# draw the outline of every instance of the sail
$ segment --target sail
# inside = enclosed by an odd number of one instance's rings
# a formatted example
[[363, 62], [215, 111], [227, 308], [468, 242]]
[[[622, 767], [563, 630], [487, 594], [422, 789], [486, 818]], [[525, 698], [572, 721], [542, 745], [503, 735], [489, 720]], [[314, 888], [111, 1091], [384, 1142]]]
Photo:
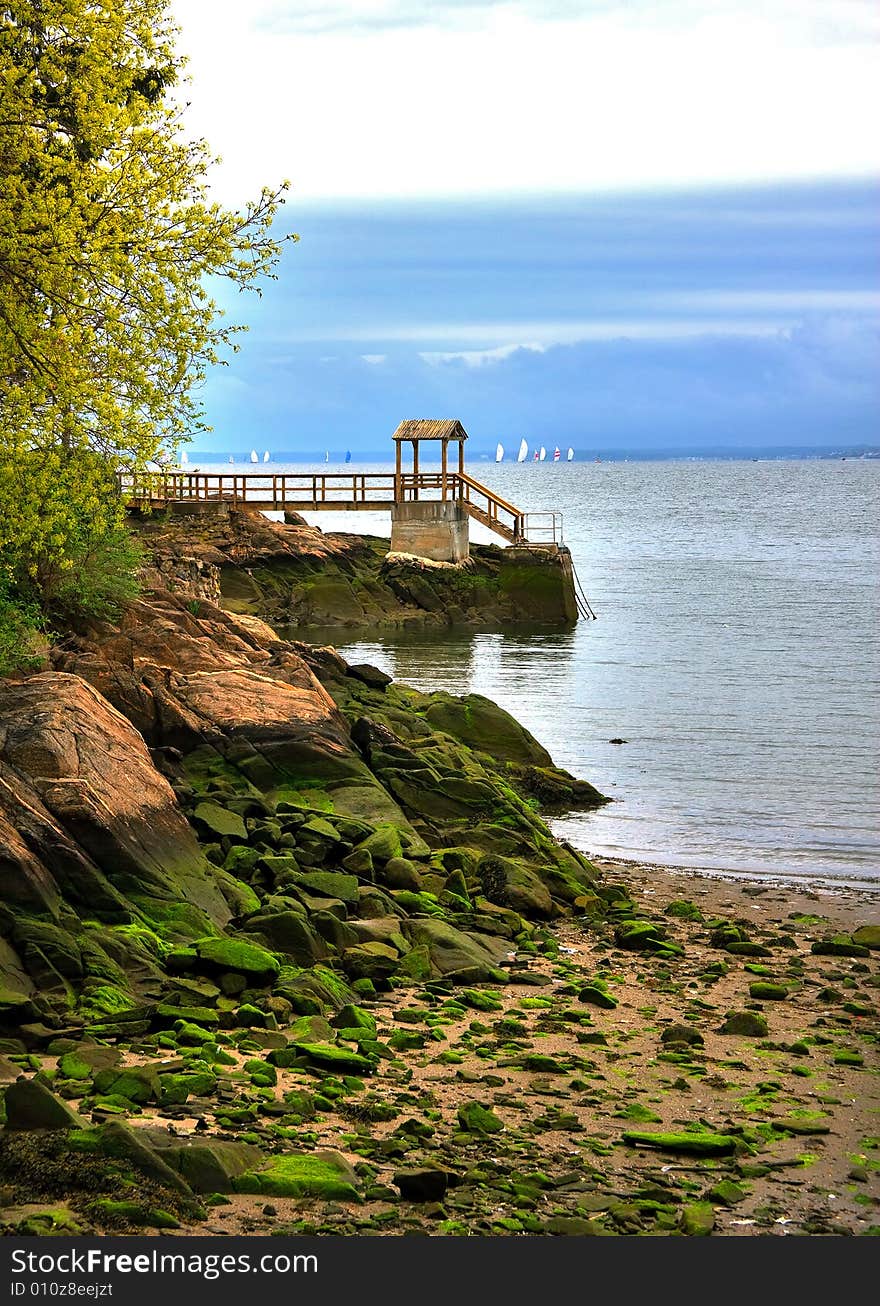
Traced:
[[544, 461], [546, 457], [546, 448], [542, 445], [540, 449], [539, 456], [539, 460]]
[[574, 452], [573, 448], [569, 447], [567, 453], [567, 461], [571, 462], [574, 458]]
[[539, 458], [539, 451], [537, 449], [534, 451], [533, 460], [538, 462]]
[[185, 465], [189, 461], [187, 452], [183, 451], [180, 458], [181, 464]]
[[522, 462], [526, 459], [528, 452], [528, 445], [525, 439], [522, 439], [519, 449], [517, 460], [518, 462]]
[[561, 456], [561, 451], [557, 445], [554, 450], [553, 459], [555, 461], [559, 461]]
[[502, 461], [504, 456], [504, 449], [501, 443], [498, 443], [496, 449], [495, 461], [498, 463]]
[[350, 449], [349, 451], [346, 451], [345, 460], [346, 465], [351, 462], [352, 456]]
[[252, 449], [250, 456], [250, 461], [253, 463], [258, 463], [259, 460], [258, 455], [255, 449]]
[[230, 464], [234, 464], [234, 456], [230, 455], [229, 460], [228, 460]]
[[330, 459], [329, 451], [325, 451], [325, 456], [324, 461], [325, 463], [329, 463], [329, 457]]
[[270, 460], [270, 454], [268, 450], [265, 450], [263, 457], [263, 462], [267, 464]]

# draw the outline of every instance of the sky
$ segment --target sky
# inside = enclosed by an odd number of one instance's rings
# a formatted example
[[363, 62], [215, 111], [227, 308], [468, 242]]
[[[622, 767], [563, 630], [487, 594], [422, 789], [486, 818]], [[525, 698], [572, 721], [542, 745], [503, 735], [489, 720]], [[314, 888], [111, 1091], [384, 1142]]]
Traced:
[[213, 432], [196, 450], [237, 454], [257, 443], [308, 461], [324, 450], [378, 456], [403, 416], [460, 417], [471, 434], [471, 452], [544, 439], [594, 451], [880, 444], [878, 221], [880, 86], [876, 59], [880, 7], [857, 0], [650, 0], [438, 0], [430, 5], [409, 0], [173, 0], [191, 76], [186, 126], [223, 157], [211, 180], [216, 197], [238, 207], [267, 183], [292, 182], [280, 228], [299, 232], [262, 299], [235, 297], [229, 315], [250, 325], [240, 353], [210, 376], [203, 397]]

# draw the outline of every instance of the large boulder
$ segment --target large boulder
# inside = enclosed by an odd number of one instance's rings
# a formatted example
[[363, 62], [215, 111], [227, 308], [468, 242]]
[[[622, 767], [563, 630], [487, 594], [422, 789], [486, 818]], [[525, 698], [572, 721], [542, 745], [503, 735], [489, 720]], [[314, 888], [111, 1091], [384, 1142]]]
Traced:
[[48, 1130], [71, 1129], [81, 1126], [85, 1123], [71, 1108], [37, 1080], [22, 1078], [9, 1085], [5, 1094], [6, 1128], [10, 1130], [31, 1130], [44, 1129]]
[[415, 946], [422, 945], [427, 948], [432, 966], [437, 975], [454, 975], [459, 971], [468, 983], [497, 980], [503, 978], [498, 969], [500, 962], [507, 956], [508, 948], [503, 941], [491, 936], [478, 935], [462, 931], [439, 918], [420, 917], [403, 921], [401, 925], [402, 934]]
[[[77, 676], [48, 671], [19, 682], [0, 681], [0, 760], [18, 783], [11, 797], [13, 815], [22, 814], [31, 834], [30, 847], [47, 871], [44, 877], [33, 867], [28, 880], [35, 886], [42, 881], [44, 902], [51, 905], [52, 891], [92, 911], [119, 909], [121, 897], [147, 907], [154, 902], [191, 904], [217, 924], [228, 920], [230, 912], [209, 871], [191, 828], [178, 805], [169, 783], [158, 773], [140, 734], [91, 686]], [[7, 863], [17, 855], [21, 866], [20, 848], [8, 843]], [[55, 853], [56, 838], [65, 850], [59, 860]]]
[[459, 697], [442, 693], [432, 695], [432, 702], [424, 715], [434, 728], [452, 736], [472, 748], [486, 753], [498, 760], [552, 767], [552, 759], [546, 749], [513, 717], [495, 703], [480, 695], [472, 694]]

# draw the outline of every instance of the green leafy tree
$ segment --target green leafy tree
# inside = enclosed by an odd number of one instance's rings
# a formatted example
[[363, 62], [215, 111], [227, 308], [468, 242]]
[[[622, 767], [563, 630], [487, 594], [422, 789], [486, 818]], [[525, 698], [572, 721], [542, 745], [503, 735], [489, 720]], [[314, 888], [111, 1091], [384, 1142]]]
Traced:
[[115, 474], [107, 458], [91, 450], [59, 448], [21, 451], [16, 458], [0, 459], [0, 535], [4, 573], [13, 582], [15, 592], [30, 609], [37, 603], [49, 616], [113, 616], [136, 591], [134, 573], [142, 558], [125, 527], [123, 505], [117, 492]]
[[[269, 232], [285, 188], [266, 189], [240, 212], [211, 201], [207, 178], [213, 160], [205, 142], [184, 137], [179, 90], [182, 72], [167, 0], [0, 0], [0, 496], [17, 495], [17, 511], [0, 512], [0, 562], [11, 585], [57, 603], [67, 581], [82, 576], [83, 557], [97, 558], [100, 529], [109, 546], [119, 537], [120, 509], [107, 474], [122, 465], [136, 467], [205, 428], [197, 393], [207, 369], [235, 344], [236, 326], [225, 322], [207, 288], [211, 278], [227, 278], [241, 289], [255, 289], [272, 273], [282, 243]], [[65, 487], [65, 495], [47, 494], [47, 476]], [[88, 549], [82, 532], [87, 517], [94, 524]], [[101, 468], [87, 456], [90, 450], [105, 460]], [[100, 602], [96, 590], [84, 605]]]
[[8, 0], [0, 5], [0, 395], [6, 439], [34, 447], [83, 444], [140, 462], [192, 435], [203, 418], [195, 395], [206, 370], [238, 330], [222, 320], [205, 284], [210, 276], [226, 277], [241, 288], [255, 288], [271, 272], [280, 248], [268, 232], [285, 188], [266, 190], [240, 213], [210, 201], [206, 181], [213, 160], [204, 141], [187, 141], [182, 132], [182, 108], [173, 95], [182, 71], [166, 0]]

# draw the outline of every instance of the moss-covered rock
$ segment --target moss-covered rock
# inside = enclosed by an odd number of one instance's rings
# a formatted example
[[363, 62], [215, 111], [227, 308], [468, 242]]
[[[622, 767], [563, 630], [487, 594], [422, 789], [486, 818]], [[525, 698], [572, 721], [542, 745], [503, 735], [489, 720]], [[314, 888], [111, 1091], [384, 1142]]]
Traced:
[[688, 1236], [708, 1236], [714, 1231], [716, 1217], [714, 1208], [710, 1202], [694, 1202], [682, 1207], [680, 1222], [682, 1233]]
[[195, 821], [210, 834], [225, 837], [237, 839], [246, 842], [248, 837], [247, 830], [243, 819], [234, 811], [212, 801], [204, 801], [196, 805], [193, 813]]
[[425, 712], [425, 718], [435, 729], [452, 736], [470, 747], [486, 753], [499, 760], [531, 764], [544, 767], [552, 767], [552, 760], [549, 754], [527, 730], [508, 713], [492, 701], [480, 695], [471, 694], [459, 698], [443, 693], [435, 693]]
[[622, 1133], [622, 1141], [631, 1146], [641, 1146], [683, 1155], [706, 1157], [731, 1155], [736, 1151], [739, 1144], [735, 1136], [706, 1131], [687, 1133], [637, 1131], [629, 1130]]
[[500, 1119], [491, 1109], [476, 1101], [468, 1101], [461, 1104], [458, 1109], [458, 1118], [461, 1128], [470, 1133], [485, 1135], [494, 1134], [503, 1131], [504, 1125]]
[[100, 1094], [121, 1097], [131, 1102], [142, 1104], [158, 1100], [160, 1093], [159, 1077], [156, 1068], [149, 1066], [130, 1066], [102, 1069], [97, 1072], [94, 1079], [94, 1090]]
[[790, 991], [786, 985], [767, 981], [754, 981], [749, 984], [749, 994], [752, 999], [764, 1001], [782, 1001], [787, 999]]
[[90, 1214], [102, 1222], [106, 1220], [149, 1228], [164, 1229], [176, 1229], [180, 1227], [180, 1221], [170, 1212], [132, 1200], [119, 1200], [106, 1197], [94, 1199], [89, 1208]]
[[234, 1191], [280, 1198], [312, 1197], [327, 1200], [359, 1201], [358, 1181], [354, 1170], [340, 1154], [329, 1151], [318, 1151], [311, 1153], [293, 1153], [274, 1158], [264, 1169], [248, 1171], [233, 1180]]
[[241, 973], [251, 977], [257, 982], [270, 982], [278, 976], [281, 965], [269, 952], [253, 944], [222, 937], [207, 937], [194, 941], [194, 950], [199, 962], [211, 972], [228, 971]]
[[768, 1027], [766, 1019], [757, 1012], [741, 1011], [739, 1012], [730, 1012], [719, 1029], [720, 1034], [748, 1037], [767, 1037]]
[[6, 1119], [6, 1128], [10, 1130], [71, 1130], [84, 1124], [77, 1113], [36, 1079], [21, 1079], [7, 1086], [4, 1100]]
[[296, 1041], [293, 1045], [297, 1053], [316, 1066], [342, 1074], [365, 1075], [371, 1074], [375, 1065], [374, 1061], [351, 1050], [328, 1043]]
[[404, 921], [402, 928], [404, 936], [415, 946], [423, 946], [427, 949], [433, 968], [438, 975], [460, 976], [463, 983], [494, 982], [507, 980], [504, 972], [499, 972], [498, 965], [506, 956], [507, 949], [503, 942], [488, 936], [480, 936], [460, 930], [445, 921], [431, 918], [418, 918]]

